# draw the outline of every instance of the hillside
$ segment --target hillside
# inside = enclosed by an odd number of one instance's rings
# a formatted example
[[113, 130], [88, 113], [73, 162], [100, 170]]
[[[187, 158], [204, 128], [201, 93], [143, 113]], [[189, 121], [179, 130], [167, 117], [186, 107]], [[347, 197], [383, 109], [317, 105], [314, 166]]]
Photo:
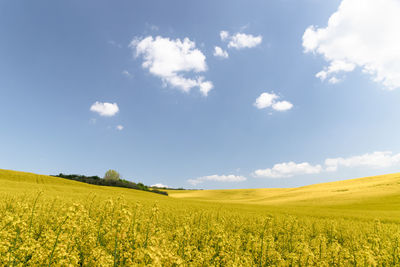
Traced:
[[42, 175], [31, 173], [0, 169], [0, 194], [12, 195], [14, 196], [24, 194], [28, 194], [41, 192], [50, 197], [60, 197], [73, 200], [78, 198], [86, 197], [89, 195], [96, 195], [96, 198], [106, 199], [123, 195], [127, 199], [138, 201], [143, 200], [161, 200], [167, 197], [152, 193], [138, 190], [106, 186], [98, 186], [70, 180], [52, 176]]
[[170, 191], [170, 197], [143, 191], [113, 187], [97, 186], [55, 177], [15, 171], [0, 170], [0, 212], [3, 216], [0, 222], [0, 266], [97, 266], [265, 266], [399, 266], [400, 212], [399, 174], [386, 175], [286, 189], [203, 190], [199, 191]]
[[179, 199], [225, 203], [236, 204], [254, 204], [266, 206], [271, 210], [280, 210], [286, 212], [305, 213], [325, 215], [339, 215], [367, 217], [377, 217], [389, 219], [394, 219], [400, 215], [400, 173], [391, 174], [333, 182], [317, 184], [294, 188], [248, 189], [216, 190], [177, 191], [173, 190], [168, 191], [170, 197]]
[[72, 200], [83, 198], [88, 198], [92, 195], [99, 199], [106, 199], [121, 196], [130, 201], [152, 203], [157, 202], [161, 204], [178, 206], [187, 205], [206, 207], [210, 205], [249, 212], [265, 212], [297, 214], [320, 216], [354, 217], [367, 219], [378, 218], [383, 220], [396, 221], [400, 220], [400, 173], [318, 184], [294, 188], [233, 189], [229, 190], [167, 190], [170, 197], [161, 196], [151, 193], [136, 190], [112, 187], [97, 186], [50, 176], [6, 170], [0, 170], [0, 194], [15, 195], [43, 192], [47, 197], [61, 197]]
[[151, 193], [136, 190], [112, 187], [97, 186], [50, 176], [6, 170], [0, 170], [0, 194], [13, 195], [35, 194], [41, 192], [48, 197], [61, 197], [65, 200], [87, 199], [94, 198], [101, 200], [123, 196], [127, 201], [146, 203], [150, 204], [156, 202], [164, 207], [188, 205], [207, 208], [211, 206], [221, 208], [239, 210], [243, 212], [257, 213], [261, 212], [305, 215], [319, 217], [326, 217], [355, 218], [368, 220], [375, 219], [390, 221], [400, 221], [400, 173], [318, 184], [294, 188], [233, 189], [229, 190], [167, 190], [170, 197], [161, 196]]

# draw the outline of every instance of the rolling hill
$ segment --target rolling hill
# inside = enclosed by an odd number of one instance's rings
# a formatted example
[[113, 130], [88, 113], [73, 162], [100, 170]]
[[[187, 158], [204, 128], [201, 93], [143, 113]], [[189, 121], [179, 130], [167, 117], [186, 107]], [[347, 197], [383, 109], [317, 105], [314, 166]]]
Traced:
[[400, 255], [398, 250], [400, 239], [400, 173], [292, 188], [225, 190], [169, 190], [169, 196], [131, 189], [92, 185], [50, 176], [5, 170], [0, 170], [0, 262], [1, 266], [52, 266], [145, 266], [265, 266], [400, 266]]
[[61, 197], [68, 199], [73, 199], [93, 194], [102, 199], [122, 195], [129, 200], [150, 202], [155, 201], [173, 203], [178, 206], [182, 203], [196, 205], [204, 205], [211, 204], [223, 207], [256, 212], [260, 210], [271, 212], [301, 214], [317, 216], [326, 216], [355, 217], [368, 219], [373, 218], [400, 221], [400, 173], [353, 179], [341, 181], [317, 184], [294, 188], [233, 189], [229, 190], [167, 190], [170, 197], [159, 196], [154, 194], [137, 190], [111, 187], [96, 186], [55, 177], [30, 173], [6, 170], [0, 170], [0, 193], [13, 194], [22, 194], [41, 191], [45, 192], [48, 196]]
[[333, 182], [317, 184], [294, 188], [237, 189], [227, 190], [191, 190], [183, 191], [169, 190], [168, 192], [171, 197], [179, 199], [247, 205], [252, 204], [264, 206], [276, 211], [314, 214], [325, 215], [329, 215], [371, 217], [378, 217], [388, 219], [395, 219], [399, 218], [400, 212], [400, 173], [391, 174]]

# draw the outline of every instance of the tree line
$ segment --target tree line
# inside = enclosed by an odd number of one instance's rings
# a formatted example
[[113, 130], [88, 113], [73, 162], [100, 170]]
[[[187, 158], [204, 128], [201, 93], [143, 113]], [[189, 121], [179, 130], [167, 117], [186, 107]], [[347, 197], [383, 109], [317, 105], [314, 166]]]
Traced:
[[105, 173], [104, 178], [97, 176], [89, 176], [74, 174], [65, 174], [61, 173], [57, 175], [53, 175], [51, 176], [82, 182], [95, 185], [106, 186], [110, 186], [126, 188], [134, 189], [139, 190], [146, 191], [159, 194], [166, 195], [168, 196], [168, 193], [164, 191], [144, 185], [143, 183], [136, 183], [126, 180], [120, 178], [120, 174], [114, 170], [110, 170]]

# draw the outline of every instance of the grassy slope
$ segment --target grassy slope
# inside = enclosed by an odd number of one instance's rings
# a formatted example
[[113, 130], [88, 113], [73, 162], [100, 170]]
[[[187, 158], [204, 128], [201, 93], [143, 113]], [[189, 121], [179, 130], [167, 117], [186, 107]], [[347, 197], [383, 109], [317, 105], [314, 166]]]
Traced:
[[99, 186], [74, 181], [61, 178], [24, 172], [20, 172], [0, 169], [0, 195], [4, 194], [11, 196], [21, 194], [28, 194], [41, 192], [50, 197], [57, 197], [72, 201], [79, 198], [90, 198], [95, 195], [97, 199], [106, 199], [121, 196], [121, 195], [128, 200], [137, 201], [146, 201], [150, 200], [155, 201], [163, 201], [168, 197], [138, 190], [115, 187]]
[[400, 266], [398, 247], [400, 236], [399, 174], [287, 189], [210, 190], [206, 191], [170, 191], [174, 198], [131, 189], [96, 186], [55, 177], [12, 171], [0, 170], [0, 265], [23, 265], [26, 260], [30, 261], [27, 265], [66, 265], [111, 266], [121, 264], [132, 266], [141, 265], [169, 266], [178, 265], [209, 266], [260, 266], [269, 264], [276, 266], [340, 266], [357, 266]]
[[221, 203], [252, 204], [256, 204], [271, 210], [289, 213], [296, 213], [326, 216], [336, 216], [372, 218], [377, 218], [389, 220], [397, 220], [400, 216], [400, 173], [334, 182], [318, 184], [294, 188], [252, 189], [216, 190], [180, 191], [170, 190], [168, 192], [171, 197], [188, 200], [220, 202]]
[[89, 201], [94, 195], [98, 199], [105, 199], [122, 196], [128, 201], [146, 203], [150, 204], [156, 202], [165, 208], [195, 206], [199, 208], [224, 209], [255, 213], [284, 213], [328, 217], [354, 217], [368, 220], [376, 218], [383, 220], [400, 221], [400, 174], [394, 174], [313, 185], [296, 188], [274, 189], [210, 190], [188, 191], [169, 190], [170, 197], [129, 189], [97, 186], [44, 175], [4, 170], [0, 170], [0, 195], [6, 195], [11, 197], [18, 194], [28, 194], [43, 191], [45, 195], [71, 201], [82, 197]]

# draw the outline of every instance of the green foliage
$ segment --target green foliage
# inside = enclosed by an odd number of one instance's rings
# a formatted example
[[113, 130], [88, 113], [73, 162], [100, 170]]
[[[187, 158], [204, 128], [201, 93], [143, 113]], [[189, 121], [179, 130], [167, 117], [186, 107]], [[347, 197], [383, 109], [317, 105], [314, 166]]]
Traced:
[[111, 170], [109, 170], [105, 173], [104, 178], [105, 180], [109, 180], [118, 181], [120, 179], [120, 175], [117, 171], [113, 170], [109, 169]]
[[101, 179], [100, 177], [96, 176], [87, 176], [74, 174], [68, 175], [60, 173], [59, 175], [54, 175], [54, 177], [58, 177], [67, 179], [86, 183], [96, 185], [105, 186], [120, 187], [133, 189], [146, 191], [150, 192], [164, 195], [168, 196], [168, 193], [166, 191], [162, 191], [157, 189], [151, 189], [147, 186], [141, 183], [136, 183], [122, 179], [117, 180], [111, 179]]

